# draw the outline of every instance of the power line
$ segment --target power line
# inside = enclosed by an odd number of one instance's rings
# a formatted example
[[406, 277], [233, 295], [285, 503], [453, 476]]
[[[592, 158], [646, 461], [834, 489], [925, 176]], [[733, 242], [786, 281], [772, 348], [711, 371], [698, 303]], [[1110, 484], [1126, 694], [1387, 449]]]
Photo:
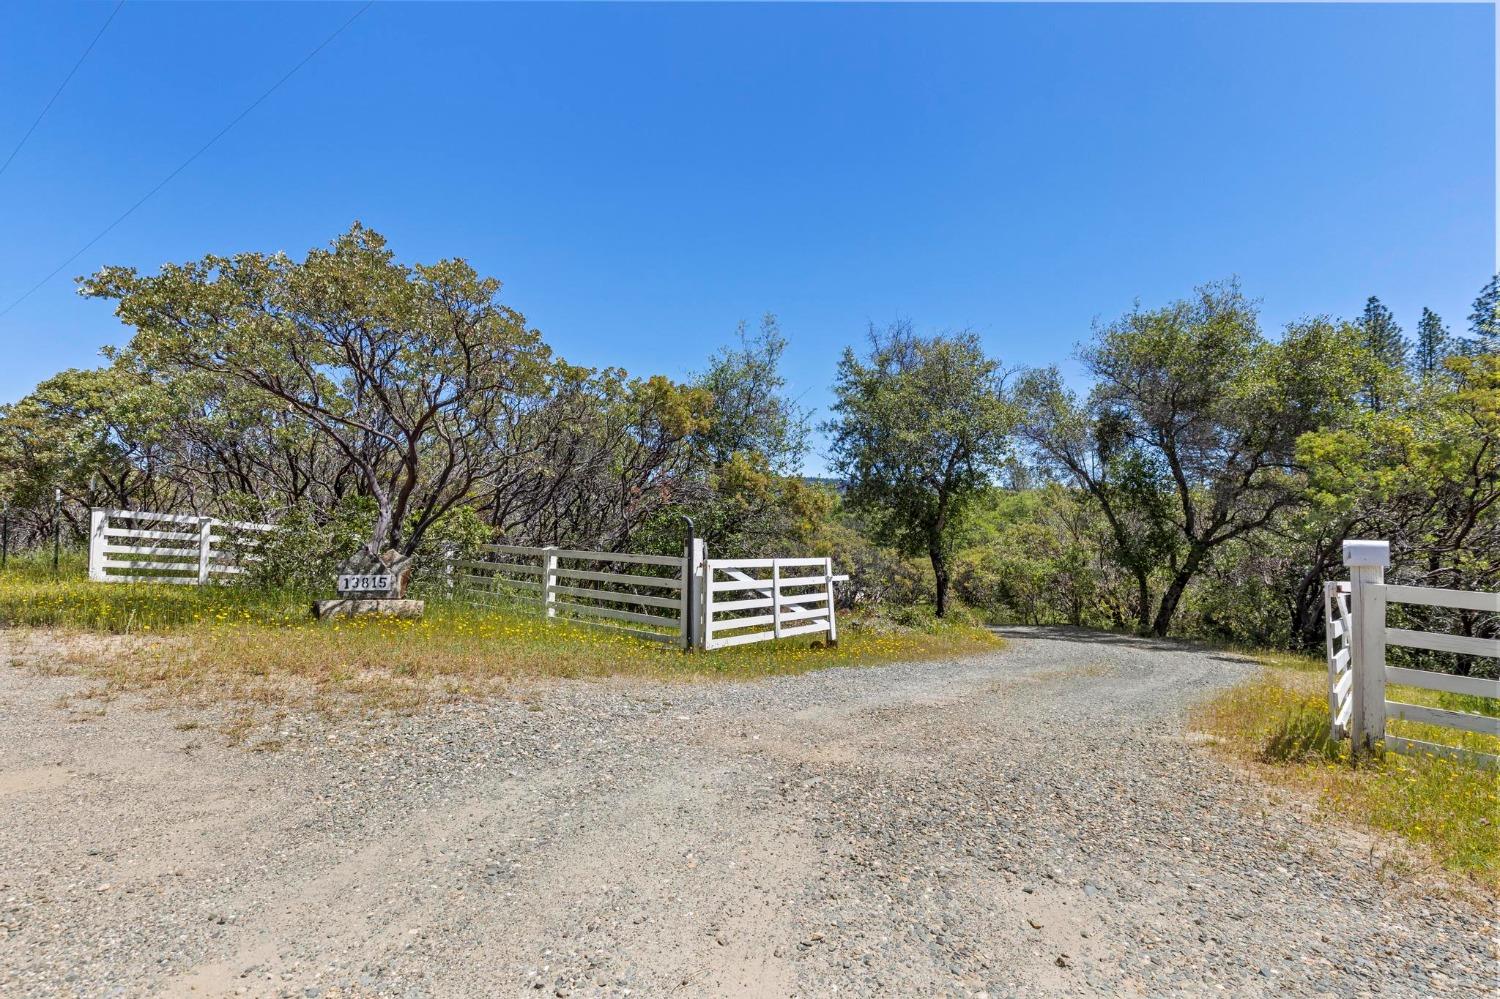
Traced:
[[232, 119], [218, 132], [174, 169], [161, 181], [81, 247], [2, 311], [0, 317], [5, 316], [48, 282], [127, 218], [211, 147], [334, 40], [375, 3], [369, 0], [364, 5], [257, 98]]
[[86, 59], [120, 10], [124, 6], [125, 0], [119, 0], [101, 27], [28, 129], [0, 167], [0, 175], [7, 169]]

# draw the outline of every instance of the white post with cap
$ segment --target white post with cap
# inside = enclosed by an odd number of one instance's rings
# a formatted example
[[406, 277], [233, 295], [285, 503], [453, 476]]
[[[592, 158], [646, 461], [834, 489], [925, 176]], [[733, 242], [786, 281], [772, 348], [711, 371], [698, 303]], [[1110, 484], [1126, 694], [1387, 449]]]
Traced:
[[1350, 572], [1353, 633], [1351, 637], [1352, 699], [1350, 725], [1352, 753], [1356, 759], [1367, 757], [1385, 736], [1385, 699], [1386, 665], [1385, 661], [1386, 595], [1383, 573], [1390, 563], [1389, 542], [1370, 540], [1346, 540], [1343, 544], [1343, 562]]

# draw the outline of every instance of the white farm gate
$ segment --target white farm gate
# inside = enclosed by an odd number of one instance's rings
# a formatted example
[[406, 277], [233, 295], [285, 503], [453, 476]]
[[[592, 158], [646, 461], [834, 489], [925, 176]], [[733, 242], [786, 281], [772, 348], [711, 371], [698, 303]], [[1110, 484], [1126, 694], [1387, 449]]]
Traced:
[[772, 558], [732, 560], [704, 559], [702, 566], [703, 617], [702, 648], [711, 649], [822, 632], [831, 644], [837, 640], [833, 583], [841, 578], [833, 575], [831, 558]]
[[229, 578], [248, 571], [248, 564], [257, 558], [254, 551], [264, 533], [275, 529], [273, 525], [238, 521], [227, 521], [205, 516], [142, 511], [92, 509], [89, 542], [89, 578], [105, 582], [141, 582], [196, 585]]
[[1350, 581], [1324, 584], [1330, 709], [1334, 738], [1350, 737], [1356, 755], [1370, 752], [1382, 739], [1387, 750], [1410, 755], [1437, 755], [1489, 767], [1500, 767], [1499, 755], [1386, 734], [1386, 723], [1393, 718], [1500, 737], [1500, 718], [1472, 712], [1412, 704], [1386, 698], [1386, 684], [1392, 683], [1461, 695], [1500, 699], [1500, 680], [1454, 675], [1434, 671], [1387, 666], [1385, 653], [1388, 645], [1500, 659], [1500, 640], [1387, 627], [1387, 606], [1393, 602], [1500, 614], [1500, 593], [1474, 592], [1384, 583], [1384, 570], [1389, 564], [1389, 546], [1386, 542], [1348, 541], [1344, 544], [1344, 564], [1350, 568]]

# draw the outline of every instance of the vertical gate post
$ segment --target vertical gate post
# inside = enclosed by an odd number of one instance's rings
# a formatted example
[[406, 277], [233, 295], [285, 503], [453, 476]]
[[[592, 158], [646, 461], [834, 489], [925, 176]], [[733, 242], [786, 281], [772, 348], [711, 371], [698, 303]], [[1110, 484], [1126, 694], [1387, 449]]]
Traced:
[[714, 614], [714, 598], [712, 585], [714, 570], [705, 548], [699, 579], [701, 616], [699, 620], [698, 647], [707, 650], [713, 647], [712, 633]]
[[1330, 580], [1323, 583], [1323, 594], [1325, 645], [1328, 676], [1327, 680], [1331, 738], [1336, 741], [1342, 738], [1338, 721], [1339, 705], [1336, 688], [1338, 676], [1335, 666], [1335, 643], [1333, 632], [1336, 610], [1336, 582]]
[[828, 647], [836, 647], [838, 639], [836, 621], [835, 598], [833, 580], [833, 566], [831, 557], [825, 559], [824, 566], [824, 574], [827, 602], [828, 632]]
[[1385, 636], [1387, 599], [1384, 584], [1384, 570], [1390, 564], [1388, 543], [1383, 541], [1347, 540], [1343, 544], [1343, 561], [1350, 571], [1353, 630], [1350, 646], [1352, 670], [1351, 750], [1355, 759], [1367, 758], [1385, 735]]
[[106, 540], [105, 533], [107, 522], [107, 511], [100, 509], [92, 509], [90, 515], [90, 527], [88, 557], [88, 578], [94, 581], [105, 581], [104, 561]]
[[451, 599], [455, 590], [456, 562], [460, 553], [460, 548], [458, 542], [445, 542], [442, 548], [442, 577], [445, 594]]
[[62, 503], [62, 492], [60, 487], [54, 487], [54, 503], [52, 515], [53, 548], [52, 567], [55, 575], [59, 570], [60, 560], [60, 514]]
[[198, 520], [198, 565], [197, 580], [200, 585], [205, 584], [209, 581], [209, 574], [212, 538], [211, 534], [213, 522], [211, 518], [201, 517]]
[[683, 649], [693, 650], [702, 647], [703, 630], [701, 616], [703, 585], [703, 566], [706, 559], [706, 549], [704, 541], [690, 533], [687, 543], [683, 574], [682, 635]]
[[555, 554], [556, 546], [550, 545], [542, 548], [542, 591], [545, 614], [546, 618], [554, 618], [556, 614], [556, 599], [555, 588], [557, 576], [558, 560]]

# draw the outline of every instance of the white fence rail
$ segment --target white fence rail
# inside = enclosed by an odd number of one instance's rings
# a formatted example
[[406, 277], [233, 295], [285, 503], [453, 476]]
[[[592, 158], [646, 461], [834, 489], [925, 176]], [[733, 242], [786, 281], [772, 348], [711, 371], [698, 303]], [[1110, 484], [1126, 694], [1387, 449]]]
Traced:
[[[1368, 753], [1382, 740], [1387, 750], [1412, 755], [1437, 755], [1500, 769], [1500, 756], [1386, 733], [1387, 720], [1404, 720], [1500, 737], [1500, 718], [1474, 712], [1407, 703], [1387, 698], [1386, 685], [1392, 683], [1460, 695], [1500, 699], [1500, 680], [1446, 674], [1433, 671], [1387, 666], [1386, 649], [1390, 645], [1500, 659], [1500, 640], [1388, 627], [1388, 604], [1411, 604], [1500, 614], [1500, 594], [1384, 584], [1384, 570], [1389, 563], [1388, 547], [1384, 542], [1346, 541], [1343, 558], [1351, 573], [1350, 582], [1325, 584], [1325, 601], [1329, 670], [1329, 694], [1335, 739], [1347, 734], [1357, 755]], [[1342, 636], [1346, 644], [1339, 648], [1335, 640]]]
[[144, 511], [92, 509], [89, 542], [89, 578], [105, 582], [144, 582], [197, 585], [224, 580], [248, 571], [264, 533], [275, 529], [274, 525], [222, 520], [205, 516]]

